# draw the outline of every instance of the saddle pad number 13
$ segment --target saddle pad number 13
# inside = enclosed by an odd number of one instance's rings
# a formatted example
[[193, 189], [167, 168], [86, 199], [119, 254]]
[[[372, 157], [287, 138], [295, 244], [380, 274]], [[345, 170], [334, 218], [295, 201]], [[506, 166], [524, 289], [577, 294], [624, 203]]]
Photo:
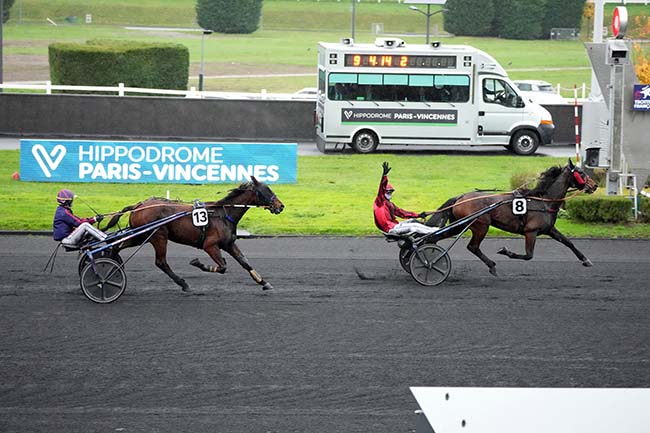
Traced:
[[514, 215], [522, 215], [526, 214], [527, 210], [527, 202], [525, 198], [514, 198], [512, 202], [512, 211]]
[[192, 217], [193, 225], [197, 227], [203, 227], [207, 225], [209, 221], [207, 208], [195, 208], [192, 212]]

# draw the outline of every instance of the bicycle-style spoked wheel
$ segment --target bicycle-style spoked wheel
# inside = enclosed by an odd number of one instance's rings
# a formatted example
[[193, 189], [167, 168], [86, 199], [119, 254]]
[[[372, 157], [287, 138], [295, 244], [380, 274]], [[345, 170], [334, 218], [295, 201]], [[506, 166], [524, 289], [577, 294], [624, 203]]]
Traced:
[[426, 244], [417, 248], [415, 252], [411, 254], [409, 266], [412, 277], [420, 284], [426, 286], [434, 286], [440, 284], [446, 280], [451, 271], [451, 260], [446, 250], [435, 244]]
[[124, 293], [126, 286], [126, 275], [121, 264], [112, 258], [102, 257], [94, 260], [94, 268], [93, 263], [89, 263], [83, 268], [80, 278], [80, 285], [85, 296], [92, 301], [98, 303], [109, 303], [118, 299]]

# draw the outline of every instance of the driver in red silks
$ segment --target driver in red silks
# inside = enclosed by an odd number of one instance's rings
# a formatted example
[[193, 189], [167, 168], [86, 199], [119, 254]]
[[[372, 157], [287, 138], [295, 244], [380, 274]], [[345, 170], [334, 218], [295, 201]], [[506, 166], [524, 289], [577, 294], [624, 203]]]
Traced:
[[[391, 200], [394, 189], [388, 181], [388, 174], [391, 169], [386, 161], [382, 165], [383, 169], [382, 177], [380, 182], [377, 196], [374, 202], [374, 218], [375, 224], [382, 232], [399, 235], [415, 233], [425, 234], [432, 233], [438, 230], [438, 227], [430, 227], [414, 219], [427, 217], [427, 212], [416, 213], [402, 209], [395, 205]], [[407, 219], [399, 223], [397, 218]]]

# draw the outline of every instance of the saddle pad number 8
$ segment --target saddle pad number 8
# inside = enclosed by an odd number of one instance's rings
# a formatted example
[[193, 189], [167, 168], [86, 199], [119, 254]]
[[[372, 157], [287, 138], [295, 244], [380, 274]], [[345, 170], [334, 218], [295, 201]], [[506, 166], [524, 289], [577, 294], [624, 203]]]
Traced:
[[527, 210], [527, 202], [525, 198], [514, 198], [512, 202], [512, 211], [514, 215], [522, 215], [526, 214]]
[[192, 222], [195, 227], [203, 227], [207, 225], [209, 221], [207, 208], [195, 208], [192, 212]]

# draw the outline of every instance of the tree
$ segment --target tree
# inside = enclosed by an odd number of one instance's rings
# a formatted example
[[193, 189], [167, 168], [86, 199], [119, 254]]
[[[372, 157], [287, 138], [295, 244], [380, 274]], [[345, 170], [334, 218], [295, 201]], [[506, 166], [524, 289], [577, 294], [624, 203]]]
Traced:
[[493, 24], [495, 17], [495, 8], [493, 0], [448, 0], [445, 5], [447, 12], [445, 13], [444, 24], [445, 30], [456, 35], [475, 36], [493, 36]]
[[197, 0], [196, 8], [197, 16], [197, 22], [202, 28], [222, 33], [228, 33], [247, 34], [252, 33], [258, 29], [262, 8], [262, 0]]
[[547, 0], [495, 0], [496, 12], [495, 28], [497, 36], [510, 39], [539, 39], [542, 35], [542, 24], [546, 15]]
[[10, 10], [13, 5], [15, 1], [16, 0], [2, 0], [3, 2], [3, 7], [2, 22], [5, 23], [9, 20], [10, 16]]
[[581, 25], [581, 20], [585, 6], [586, 0], [547, 0], [547, 10], [542, 29], [542, 35], [545, 39], [550, 37], [551, 28], [571, 28], [580, 29]]

